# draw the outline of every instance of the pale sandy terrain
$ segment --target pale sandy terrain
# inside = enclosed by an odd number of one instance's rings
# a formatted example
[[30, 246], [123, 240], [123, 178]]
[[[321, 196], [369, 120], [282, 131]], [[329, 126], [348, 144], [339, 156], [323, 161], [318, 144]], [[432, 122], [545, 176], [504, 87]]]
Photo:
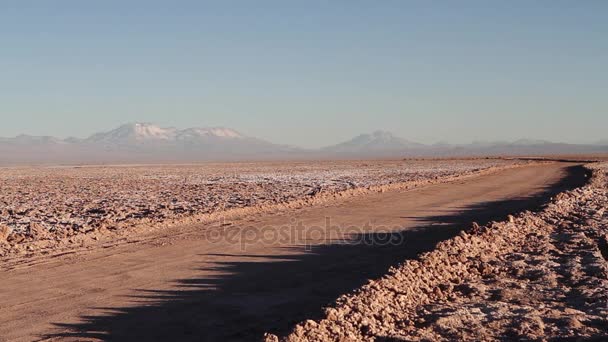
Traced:
[[[262, 212], [222, 222], [175, 227], [115, 242], [95, 244], [63, 254], [6, 256], [0, 281], [0, 337], [8, 341], [28, 341], [38, 339], [65, 340], [212, 340], [216, 341], [261, 339], [265, 331], [286, 336], [300, 321], [323, 318], [322, 308], [337, 298], [386, 273], [390, 267], [434, 248], [436, 243], [453, 236], [476, 221], [482, 224], [503, 218], [508, 214], [540, 204], [551, 195], [581, 183], [584, 179], [581, 169], [568, 164], [555, 163], [512, 168], [412, 189], [377, 192], [269, 213]], [[331, 219], [331, 230], [324, 229], [327, 217]]]
[[471, 160], [399, 161], [249, 163], [228, 163], [168, 166], [160, 165], [124, 166], [12, 168], [0, 168], [0, 256], [14, 254], [26, 254], [38, 251], [49, 251], [99, 240], [112, 241], [118, 236], [131, 235], [136, 231], [167, 228], [176, 225], [206, 222], [226, 213], [251, 208], [257, 209], [274, 207], [278, 209], [298, 203], [305, 205], [332, 197], [336, 194], [351, 195], [369, 190], [381, 190], [419, 185], [423, 183], [468, 175], [495, 168], [523, 165], [525, 161], [490, 159]]
[[[430, 341], [466, 340], [471, 341], [538, 340], [607, 341], [608, 335], [608, 163], [590, 165], [594, 173], [592, 182], [585, 187], [557, 195], [550, 205], [538, 213], [525, 213], [506, 221], [472, 229], [438, 245], [435, 250], [391, 270], [389, 275], [366, 285], [352, 294], [341, 297], [333, 307], [328, 309], [323, 320], [301, 323], [284, 341], [357, 341], [361, 340]], [[267, 335], [267, 341], [278, 341], [277, 336]]]

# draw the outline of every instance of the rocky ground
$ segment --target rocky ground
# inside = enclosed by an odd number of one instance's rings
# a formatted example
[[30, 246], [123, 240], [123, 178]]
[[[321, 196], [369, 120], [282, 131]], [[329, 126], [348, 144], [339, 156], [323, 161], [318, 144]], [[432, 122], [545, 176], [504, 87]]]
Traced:
[[[493, 223], [485, 227], [475, 226], [453, 239], [440, 243], [435, 250], [395, 268], [384, 278], [371, 282], [354, 293], [341, 297], [334, 306], [326, 310], [326, 317], [320, 321], [307, 321], [298, 326], [284, 341], [375, 341], [520, 340], [608, 340], [608, 183], [607, 179], [608, 163], [590, 165], [593, 172], [592, 181], [585, 187], [558, 195], [544, 210], [538, 213], [524, 213], [505, 222]], [[266, 341], [279, 341], [278, 337], [269, 334]]]
[[[326, 194], [335, 194], [354, 189], [368, 189], [399, 184], [442, 179], [470, 174], [483, 170], [520, 164], [526, 162], [492, 159], [477, 160], [405, 161], [254, 163], [233, 163], [180, 166], [86, 167], [0, 168], [0, 256], [13, 252], [24, 253], [24, 243], [39, 241], [71, 240], [71, 238], [100, 231], [119, 231], [139, 225], [154, 226], [169, 222], [178, 223], [188, 219], [201, 219], [210, 214], [241, 208], [266, 206], [313, 198]], [[29, 244], [28, 250], [36, 246]]]

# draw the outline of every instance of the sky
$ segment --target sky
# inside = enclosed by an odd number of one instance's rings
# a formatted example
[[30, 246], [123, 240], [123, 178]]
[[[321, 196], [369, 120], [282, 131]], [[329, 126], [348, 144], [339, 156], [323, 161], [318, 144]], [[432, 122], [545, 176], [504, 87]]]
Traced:
[[578, 143], [608, 140], [608, 1], [357, 1], [167, 1], [62, 1], [5, 0], [0, 2], [0, 137], [21, 134], [85, 137], [130, 122], [151, 122], [173, 127], [224, 126], [277, 143], [314, 147], [336, 143], [358, 134], [381, 129], [423, 143], [443, 142], [462, 143], [478, 140], [511, 140], [529, 138]]

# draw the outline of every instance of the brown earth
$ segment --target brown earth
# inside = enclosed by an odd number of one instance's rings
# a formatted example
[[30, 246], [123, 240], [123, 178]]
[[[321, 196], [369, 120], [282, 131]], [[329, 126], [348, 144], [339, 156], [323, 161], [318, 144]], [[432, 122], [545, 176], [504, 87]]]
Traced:
[[[60, 255], [25, 258], [15, 257], [5, 262], [0, 283], [0, 338], [9, 341], [27, 341], [37, 339], [66, 340], [249, 340], [261, 338], [264, 332], [286, 334], [299, 322], [307, 318], [318, 319], [324, 316], [322, 309], [337, 298], [386, 273], [390, 267], [434, 248], [437, 242], [450, 238], [474, 221], [482, 224], [503, 218], [508, 214], [539, 205], [558, 192], [582, 184], [584, 173], [581, 167], [557, 163], [509, 169], [465, 180], [427, 186], [409, 191], [390, 191], [266, 215], [255, 215], [219, 225], [180, 227], [152, 236]], [[331, 219], [331, 229], [324, 229], [327, 217]]]
[[[436, 249], [423, 255], [417, 260], [410, 260], [391, 270], [388, 275], [338, 299], [327, 311], [323, 320], [309, 320], [295, 328], [285, 341], [447, 341], [455, 340], [482, 341], [524, 340], [529, 341], [608, 341], [608, 190], [608, 164], [595, 164], [587, 166], [594, 173], [591, 182], [584, 187], [558, 194], [541, 212], [526, 212], [502, 222], [496, 222], [486, 226], [475, 225], [467, 232], [462, 232], [456, 237], [438, 244]], [[279, 341], [277, 336], [267, 335], [267, 341]]]
[[6, 256], [51, 253], [101, 241], [106, 242], [121, 238], [194, 223], [207, 223], [221, 217], [280, 210], [325, 202], [334, 198], [358, 195], [392, 189], [408, 189], [416, 186], [447, 181], [456, 178], [461, 179], [502, 168], [516, 167], [539, 161], [487, 159], [417, 160], [332, 161], [298, 162], [213, 163], [185, 165], [166, 165], [24, 167], [0, 168], [0, 261]]

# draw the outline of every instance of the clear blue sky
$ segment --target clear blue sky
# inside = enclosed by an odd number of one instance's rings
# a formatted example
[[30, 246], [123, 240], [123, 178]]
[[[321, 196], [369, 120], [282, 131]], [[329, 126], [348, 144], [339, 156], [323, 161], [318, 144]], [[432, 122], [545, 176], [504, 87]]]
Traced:
[[16, 0], [0, 2], [0, 137], [23, 133], [81, 137], [131, 121], [144, 121], [179, 127], [221, 125], [272, 141], [310, 147], [333, 143], [363, 132], [382, 128], [419, 142], [517, 139], [522, 137], [571, 142], [587, 142], [608, 138], [608, 1], [222, 1], [41, 1]]

